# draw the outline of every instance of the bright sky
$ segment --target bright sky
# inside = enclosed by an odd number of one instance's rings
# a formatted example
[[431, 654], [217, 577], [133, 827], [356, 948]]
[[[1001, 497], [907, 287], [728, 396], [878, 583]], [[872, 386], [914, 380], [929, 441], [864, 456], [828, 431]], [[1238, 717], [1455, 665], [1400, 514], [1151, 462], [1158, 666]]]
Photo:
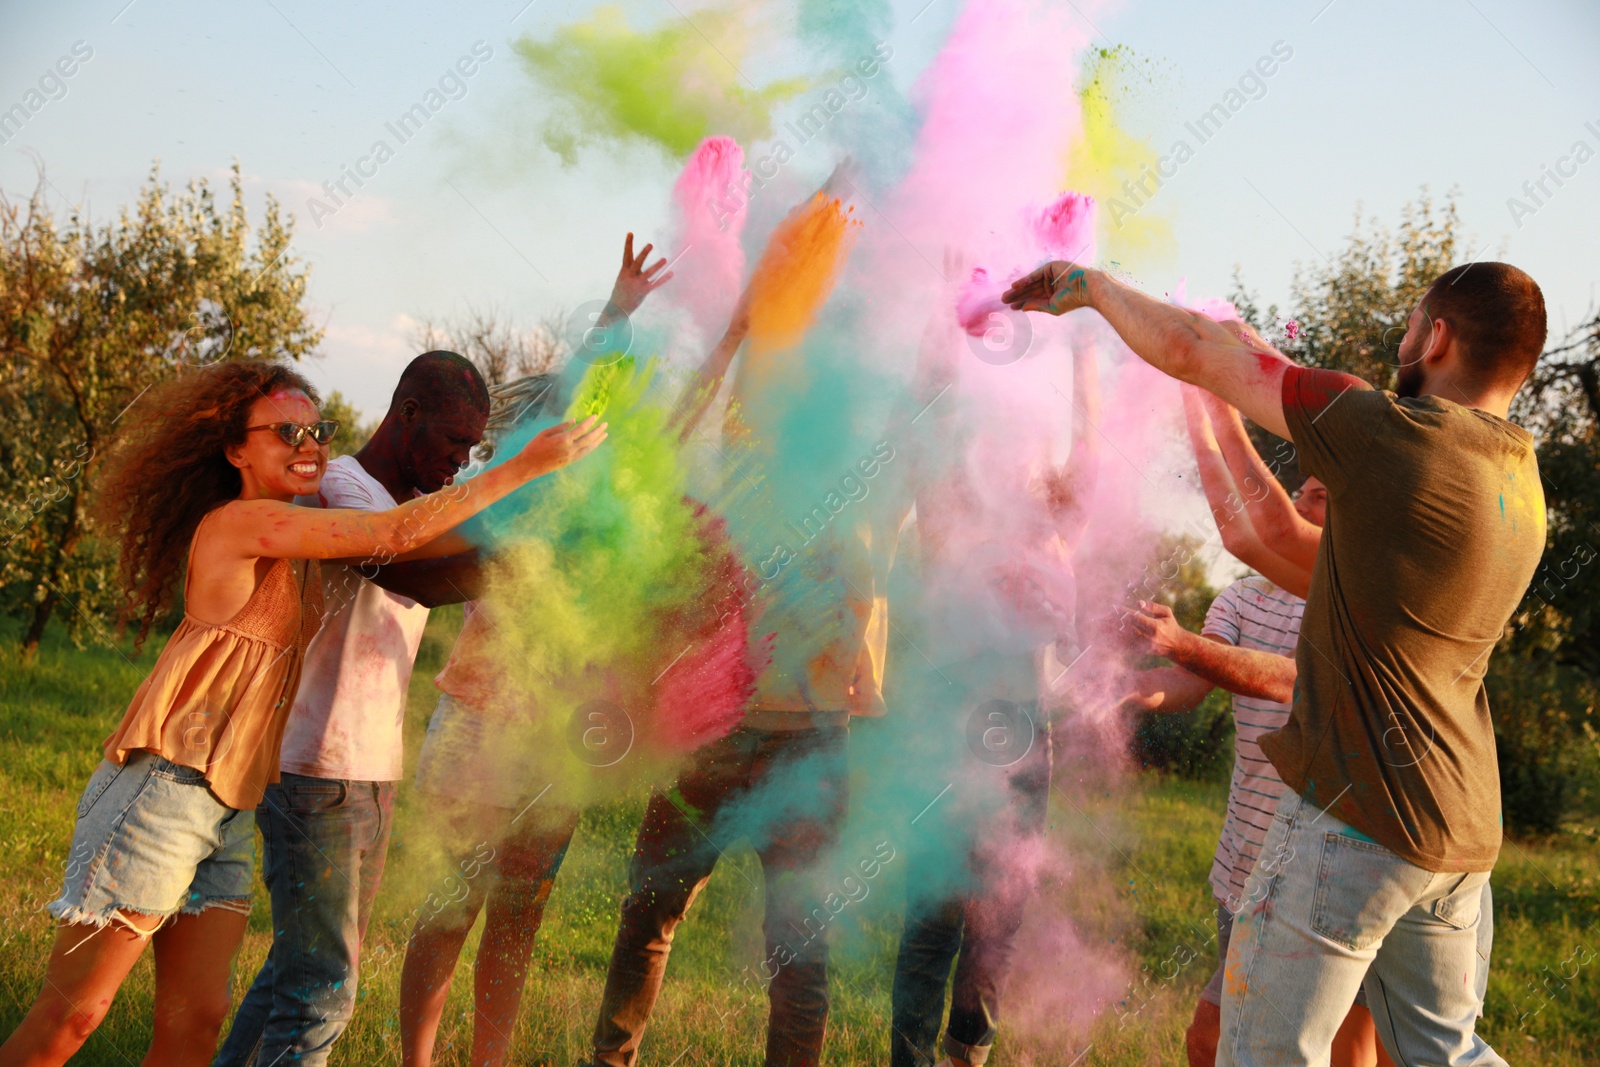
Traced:
[[[299, 217], [295, 249], [312, 266], [311, 299], [328, 332], [311, 375], [323, 389], [338, 389], [369, 414], [381, 413], [399, 370], [414, 352], [408, 339], [414, 321], [496, 304], [523, 322], [607, 293], [625, 229], [661, 234], [673, 168], [644, 151], [589, 158], [567, 171], [535, 141], [529, 117], [542, 109], [508, 44], [586, 15], [592, 3], [518, 0], [323, 4], [305, 0], [244, 0], [228, 5], [177, 0], [34, 4], [0, 0], [0, 111], [23, 102], [64, 56], [73, 72], [0, 148], [0, 188], [25, 196], [43, 166], [57, 207], [72, 199], [102, 218], [133, 198], [155, 159], [174, 184], [242, 162], [255, 218], [269, 190]], [[1306, 0], [1196, 4], [1164, 0], [1072, 5], [1101, 44], [1126, 44], [1157, 73], [1154, 89], [1137, 104], [1135, 132], [1164, 152], [1192, 122], [1280, 40], [1293, 50], [1265, 88], [1177, 170], [1148, 208], [1171, 219], [1177, 255], [1142, 270], [1147, 289], [1164, 292], [1185, 276], [1191, 297], [1226, 294], [1235, 263], [1268, 300], [1286, 298], [1294, 264], [1331, 253], [1350, 230], [1356, 205], [1390, 225], [1425, 183], [1438, 194], [1456, 186], [1472, 249], [1522, 265], [1545, 287], [1553, 336], [1582, 319], [1600, 278], [1600, 5], [1591, 0]], [[464, 56], [475, 69], [462, 99], [452, 101], [339, 212], [315, 225], [305, 201], [366, 153], [392, 121]], [[957, 12], [957, 0], [897, 2], [896, 57], [885, 69], [904, 87], [924, 68]], [[695, 10], [687, 0], [642, 0], [624, 4], [633, 26], [652, 26]], [[1548, 166], [1569, 173], [1536, 204], [1522, 189]], [[768, 18], [789, 19], [790, 3], [767, 0]], [[1533, 211], [1515, 219], [1506, 201], [1516, 196]], [[488, 61], [470, 62], [475, 42]]]

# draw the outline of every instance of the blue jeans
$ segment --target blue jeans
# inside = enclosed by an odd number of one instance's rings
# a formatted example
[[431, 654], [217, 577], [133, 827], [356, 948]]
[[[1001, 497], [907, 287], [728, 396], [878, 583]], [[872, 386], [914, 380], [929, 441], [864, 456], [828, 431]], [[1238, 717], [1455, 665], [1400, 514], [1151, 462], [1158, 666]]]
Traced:
[[233, 1025], [212, 1067], [325, 1065], [332, 1046], [352, 1016], [357, 989], [359, 952], [381, 877], [391, 828], [395, 783], [316, 778], [284, 773], [280, 783], [269, 785], [256, 814], [264, 838], [264, 877], [271, 899], [274, 939], [267, 959], [237, 1011]]
[[998, 1032], [1000, 1009], [1032, 883], [1009, 862], [1026, 843], [1040, 839], [1046, 831], [1051, 774], [1051, 737], [1047, 723], [1022, 759], [1005, 769], [1000, 783], [991, 775], [967, 773], [963, 785], [968, 791], [1001, 789], [1004, 795], [990, 796], [974, 822], [953, 826], [935, 816], [924, 823], [908, 850], [906, 915], [892, 984], [891, 1067], [925, 1067], [939, 1058], [934, 1051], [944, 1010], [945, 988], [956, 965], [943, 1052], [976, 1065], [986, 1062]]
[[1327, 1063], [1331, 1042], [1358, 989], [1363, 989], [1380, 1039], [1395, 1063], [1457, 1067], [1506, 1064], [1473, 1030], [1479, 1006], [1479, 937], [1487, 872], [1430, 872], [1412, 864], [1290, 792], [1280, 801], [1237, 914], [1224, 977], [1217, 1067], [1260, 1067]]

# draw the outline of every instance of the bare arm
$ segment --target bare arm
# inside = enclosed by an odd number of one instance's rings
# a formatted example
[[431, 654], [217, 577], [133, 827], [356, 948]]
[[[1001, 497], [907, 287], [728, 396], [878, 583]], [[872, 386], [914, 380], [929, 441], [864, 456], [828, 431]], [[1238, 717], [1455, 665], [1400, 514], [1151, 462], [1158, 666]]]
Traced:
[[1253, 524], [1268, 548], [1279, 556], [1306, 572], [1309, 585], [1309, 573], [1314, 565], [1322, 530], [1300, 516], [1287, 493], [1257, 452], [1250, 440], [1237, 410], [1211, 396], [1206, 403], [1221, 452], [1236, 483], [1244, 489], [1243, 499]]
[[1015, 309], [1062, 314], [1085, 306], [1100, 312], [1133, 351], [1161, 372], [1211, 391], [1248, 415], [1251, 419], [1279, 436], [1290, 438], [1282, 406], [1282, 378], [1291, 361], [1268, 346], [1252, 346], [1209, 318], [1145, 295], [1098, 270], [1056, 260], [1013, 284], [1001, 298]]
[[382, 564], [429, 542], [483, 510], [532, 479], [558, 469], [592, 451], [605, 439], [605, 426], [591, 418], [579, 424], [568, 423], [542, 431], [517, 455], [473, 478], [384, 511], [308, 508], [270, 499], [232, 501], [217, 511], [215, 535], [206, 537], [206, 544], [236, 558], [369, 559]]
[[740, 296], [725, 333], [697, 370], [691, 375], [675, 408], [670, 425], [680, 428], [680, 440], [685, 440], [694, 430], [720, 391], [732, 361], [749, 332], [749, 292], [748, 287]]
[[1147, 652], [1167, 658], [1196, 675], [1236, 695], [1284, 703], [1292, 701], [1297, 671], [1294, 660], [1289, 657], [1233, 646], [1214, 636], [1201, 636], [1183, 629], [1165, 605], [1140, 601], [1141, 612], [1129, 613], [1128, 620], [1146, 640]]
[[1228, 645], [1218, 639], [1189, 634], [1176, 644], [1169, 656], [1174, 662], [1236, 695], [1284, 703], [1292, 701], [1297, 671], [1294, 660], [1285, 656]]
[[1058, 530], [1069, 553], [1075, 552], [1090, 517], [1088, 504], [1094, 493], [1098, 478], [1100, 455], [1099, 429], [1100, 401], [1096, 347], [1085, 339], [1074, 345], [1074, 412], [1071, 451], [1066, 464], [1053, 476], [1048, 500]]
[[1118, 702], [1124, 711], [1174, 713], [1188, 712], [1199, 705], [1214, 688], [1212, 683], [1181, 667], [1144, 670], [1136, 672], [1131, 691]]
[[[940, 443], [949, 448], [952, 428], [953, 400], [945, 394], [953, 386], [956, 372], [952, 346], [958, 343], [957, 324], [942, 300], [935, 303], [920, 340], [910, 388], [901, 392], [887, 422], [886, 437], [905, 458], [884, 492], [883, 512], [887, 523], [897, 530], [916, 503], [920, 517], [932, 514], [935, 505], [926, 491], [933, 481]], [[953, 277], [960, 273], [960, 259], [955, 253], [946, 251], [946, 274]]]
[[1273, 550], [1258, 534], [1221, 452], [1201, 398], [1203, 392], [1186, 384], [1182, 387], [1185, 416], [1191, 442], [1195, 452], [1201, 482], [1225, 549], [1236, 558], [1282, 588], [1304, 598], [1309, 588], [1311, 568], [1299, 566]]
[[381, 566], [368, 566], [362, 569], [363, 576], [385, 590], [408, 597], [429, 608], [433, 608], [480, 598], [485, 588], [479, 554], [473, 551], [434, 559], [392, 563]]

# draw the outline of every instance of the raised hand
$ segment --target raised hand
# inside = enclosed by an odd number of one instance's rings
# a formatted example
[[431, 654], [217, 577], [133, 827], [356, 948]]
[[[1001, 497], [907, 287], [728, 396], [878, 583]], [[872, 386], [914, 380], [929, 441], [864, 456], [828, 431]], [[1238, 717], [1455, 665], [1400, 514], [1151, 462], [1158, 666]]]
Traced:
[[630, 231], [626, 236], [622, 265], [617, 276], [606, 312], [618, 318], [627, 317], [634, 313], [649, 294], [672, 278], [672, 271], [661, 273], [668, 262], [664, 256], [651, 266], [644, 266], [654, 244], [646, 244], [636, 257], [633, 250], [634, 235]]
[[1058, 260], [1046, 264], [1011, 285], [1001, 296], [1001, 300], [1014, 310], [1031, 311], [1044, 311], [1057, 316], [1088, 305], [1088, 269], [1068, 261]]
[[552, 472], [570, 464], [594, 451], [607, 437], [607, 423], [597, 423], [597, 416], [591, 416], [580, 422], [565, 422], [548, 428], [537, 435], [524, 447], [518, 458], [529, 464], [533, 472], [529, 477], [535, 477]]

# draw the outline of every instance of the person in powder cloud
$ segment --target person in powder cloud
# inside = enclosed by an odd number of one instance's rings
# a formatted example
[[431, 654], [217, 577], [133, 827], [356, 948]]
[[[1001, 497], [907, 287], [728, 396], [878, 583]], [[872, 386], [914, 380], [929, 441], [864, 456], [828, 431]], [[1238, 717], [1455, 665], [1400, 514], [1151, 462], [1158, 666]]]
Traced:
[[[279, 760], [280, 780], [266, 789], [256, 816], [264, 838], [264, 876], [272, 902], [274, 939], [269, 955], [241, 1003], [213, 1067], [246, 1067], [292, 1057], [297, 1064], [322, 1064], [352, 1017], [358, 990], [361, 949], [385, 866], [396, 786], [402, 775], [402, 731], [411, 670], [431, 607], [460, 601], [477, 580], [475, 552], [410, 563], [375, 560], [323, 570], [328, 619], [307, 650], [306, 669], [289, 715]], [[319, 491], [296, 502], [322, 508], [380, 510], [451, 485], [482, 438], [491, 403], [485, 382], [475, 364], [454, 352], [436, 351], [419, 355], [403, 370], [383, 421], [360, 452], [330, 460]], [[634, 257], [629, 233], [611, 302], [624, 314], [636, 306], [665, 262], [644, 269], [648, 249]]]
[[1408, 316], [1394, 392], [1378, 390], [1352, 375], [1297, 366], [1271, 347], [1185, 309], [1152, 298], [1096, 269], [1054, 260], [1012, 285], [1003, 297], [1014, 309], [1062, 314], [1087, 307], [1100, 313], [1140, 357], [1171, 376], [1206, 389], [1296, 447], [1302, 468], [1328, 488], [1326, 527], [1317, 550], [1296, 653], [1296, 694], [1287, 724], [1257, 742], [1286, 784], [1245, 891], [1225, 966], [1218, 1065], [1324, 1062], [1358, 989], [1364, 990], [1381, 1042], [1395, 1062], [1505, 1063], [1474, 1031], [1479, 1001], [1474, 985], [1483, 894], [1502, 841], [1498, 769], [1484, 677], [1491, 652], [1533, 576], [1544, 547], [1545, 507], [1531, 435], [1507, 420], [1511, 402], [1537, 362], [1547, 332], [1544, 300], [1534, 279], [1510, 264], [1472, 261], [1436, 277]]
[[[957, 301], [942, 303], [924, 335], [916, 380], [894, 437], [909, 442], [899, 519], [915, 517], [902, 528], [895, 568], [911, 568], [920, 591], [914, 602], [896, 602], [895, 613], [919, 616], [918, 657], [901, 657], [895, 699], [922, 723], [909, 743], [916, 746], [919, 779], [954, 783], [947, 800], [916, 816], [908, 845], [907, 904], [892, 991], [891, 1066], [906, 1067], [934, 1062], [936, 1044], [953, 1067], [986, 1063], [999, 1030], [1002, 1004], [1045, 833], [1052, 769], [1050, 709], [1058, 705], [1065, 670], [1079, 655], [1074, 560], [1087, 528], [1099, 472], [1097, 343], [1083, 330], [1072, 336], [1072, 402], [1058, 393], [1044, 409], [1019, 406], [1005, 420], [1011, 433], [997, 434], [974, 421], [989, 416], [973, 399], [1010, 369], [970, 359]], [[1064, 459], [1049, 428], [1071, 424]], [[953, 278], [964, 275], [953, 253], [944, 273]], [[946, 984], [952, 984], [948, 1020], [944, 1013]]]

